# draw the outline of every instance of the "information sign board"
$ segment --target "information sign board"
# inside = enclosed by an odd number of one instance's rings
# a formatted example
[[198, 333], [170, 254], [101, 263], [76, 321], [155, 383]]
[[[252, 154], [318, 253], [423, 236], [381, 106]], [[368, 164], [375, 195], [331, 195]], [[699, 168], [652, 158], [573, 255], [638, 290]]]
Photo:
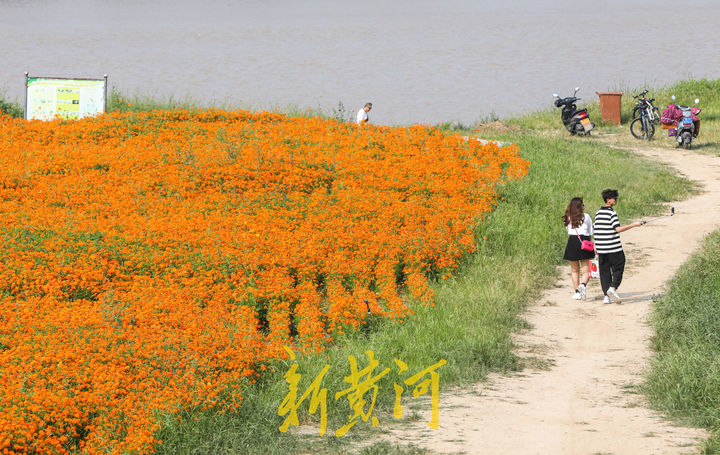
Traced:
[[77, 119], [104, 113], [106, 108], [107, 78], [101, 79], [80, 79], [58, 78], [26, 77], [26, 100], [25, 119], [31, 119], [50, 120], [56, 118]]

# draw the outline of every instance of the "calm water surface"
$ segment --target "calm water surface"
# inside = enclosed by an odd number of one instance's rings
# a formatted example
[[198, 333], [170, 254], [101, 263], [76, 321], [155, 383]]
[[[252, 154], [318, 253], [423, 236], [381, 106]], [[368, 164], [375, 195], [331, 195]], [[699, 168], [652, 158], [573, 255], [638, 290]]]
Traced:
[[188, 0], [142, 2], [125, 0], [34, 1], [0, 0], [0, 89], [12, 100], [23, 101], [24, 70], [35, 76], [109, 77], [109, 85], [131, 94], [154, 95], [260, 109], [295, 107], [334, 109], [341, 100], [353, 114], [367, 101], [372, 101], [371, 122], [381, 124], [437, 123], [447, 121], [475, 122], [494, 114], [502, 116], [551, 106], [553, 91], [567, 96], [579, 84], [583, 100], [597, 99], [594, 92], [665, 85], [690, 76], [720, 78], [720, 2], [716, 0], [670, 1], [605, 0], [597, 2], [526, 0], [369, 1]]

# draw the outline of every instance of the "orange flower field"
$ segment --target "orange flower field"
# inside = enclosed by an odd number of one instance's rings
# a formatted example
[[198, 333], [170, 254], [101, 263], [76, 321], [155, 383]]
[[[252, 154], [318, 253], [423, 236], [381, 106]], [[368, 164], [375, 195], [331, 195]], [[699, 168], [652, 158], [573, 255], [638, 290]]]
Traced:
[[153, 451], [159, 415], [197, 406], [229, 412], [241, 404], [241, 384], [252, 382], [262, 362], [285, 356], [284, 344], [306, 352], [322, 350], [336, 335], [364, 323], [367, 303], [374, 314], [393, 319], [409, 315], [405, 302], [410, 295], [430, 305], [434, 299], [427, 280], [445, 277], [474, 246], [474, 227], [495, 204], [499, 185], [527, 173], [529, 163], [518, 156], [517, 146], [485, 145], [427, 127], [360, 127], [331, 120], [264, 113], [177, 110], [146, 113], [118, 113], [76, 121], [29, 122], [0, 115], [0, 453], [113, 453]]

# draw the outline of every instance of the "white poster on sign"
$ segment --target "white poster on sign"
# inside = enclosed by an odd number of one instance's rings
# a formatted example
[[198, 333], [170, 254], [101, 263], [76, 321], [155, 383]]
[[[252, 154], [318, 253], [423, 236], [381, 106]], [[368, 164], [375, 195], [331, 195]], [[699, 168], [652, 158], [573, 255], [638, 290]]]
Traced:
[[56, 118], [75, 119], [97, 115], [105, 112], [107, 87], [107, 79], [73, 79], [28, 77], [26, 85], [26, 119], [52, 120]]

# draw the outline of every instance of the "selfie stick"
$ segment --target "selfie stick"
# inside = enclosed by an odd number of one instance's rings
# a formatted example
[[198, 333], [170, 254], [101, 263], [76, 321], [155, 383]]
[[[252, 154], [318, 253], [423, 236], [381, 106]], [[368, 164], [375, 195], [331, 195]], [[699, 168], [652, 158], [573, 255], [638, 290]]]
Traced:
[[666, 217], [670, 217], [674, 215], [674, 207], [671, 207], [671, 213], [667, 215], [662, 216], [649, 220], [640, 222], [643, 224], [644, 224], [661, 219]]

